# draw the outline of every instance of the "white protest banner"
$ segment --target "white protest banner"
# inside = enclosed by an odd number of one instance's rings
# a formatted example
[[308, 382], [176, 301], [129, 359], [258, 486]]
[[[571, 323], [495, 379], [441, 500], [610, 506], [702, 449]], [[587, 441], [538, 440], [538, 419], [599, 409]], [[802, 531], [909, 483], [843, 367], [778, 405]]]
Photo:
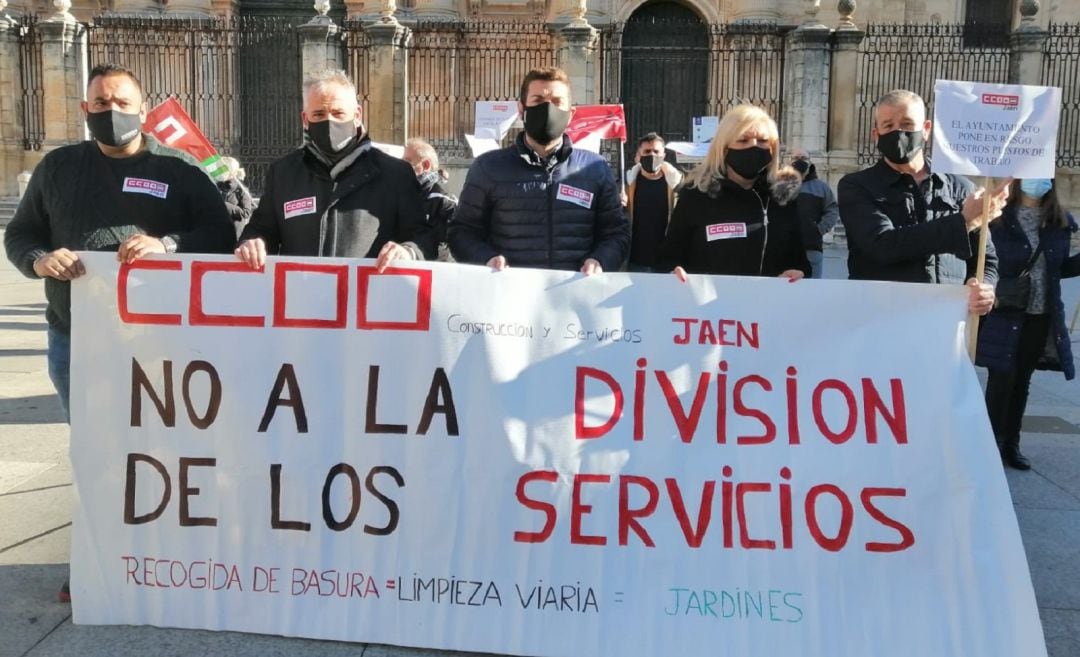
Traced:
[[502, 139], [518, 120], [518, 110], [516, 101], [510, 100], [508, 101], [476, 101], [475, 108], [474, 135], [479, 138], [492, 139], [498, 141]]
[[704, 116], [702, 117], [693, 117], [692, 122], [692, 139], [694, 143], [706, 143], [710, 142], [715, 134], [719, 121], [719, 117], [715, 116]]
[[500, 143], [495, 139], [483, 138], [468, 134], [465, 137], [474, 158], [484, 153], [491, 151], [501, 149]]
[[940, 173], [1005, 178], [1054, 178], [1056, 169], [1056, 142], [1061, 110], [1061, 89], [1054, 87], [996, 84], [938, 80], [934, 86], [933, 171]]
[[959, 286], [692, 276], [685, 285], [672, 276], [557, 272], [413, 262], [376, 276], [369, 260], [273, 258], [258, 272], [226, 256], [155, 257], [122, 266], [108, 253], [84, 253], [87, 275], [73, 282], [72, 459], [77, 500], [73, 530], [72, 590], [75, 622], [136, 624], [243, 631], [517, 655], [627, 657], [695, 655], [874, 657], [1044, 657], [1046, 652], [1017, 523], [973, 368], [963, 354], [966, 291]]

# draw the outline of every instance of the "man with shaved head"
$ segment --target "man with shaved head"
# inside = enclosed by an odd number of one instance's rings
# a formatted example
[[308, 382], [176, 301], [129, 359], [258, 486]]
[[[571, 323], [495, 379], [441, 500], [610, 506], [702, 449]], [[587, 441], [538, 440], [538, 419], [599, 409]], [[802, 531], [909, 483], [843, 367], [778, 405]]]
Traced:
[[375, 149], [364, 127], [356, 88], [343, 71], [327, 70], [304, 80], [302, 119], [306, 143], [271, 165], [258, 207], [242, 233], [236, 256], [254, 268], [263, 266], [267, 255], [287, 255], [376, 258], [380, 272], [395, 260], [419, 260], [436, 257], [434, 232], [426, 220], [419, 184], [409, 164]]

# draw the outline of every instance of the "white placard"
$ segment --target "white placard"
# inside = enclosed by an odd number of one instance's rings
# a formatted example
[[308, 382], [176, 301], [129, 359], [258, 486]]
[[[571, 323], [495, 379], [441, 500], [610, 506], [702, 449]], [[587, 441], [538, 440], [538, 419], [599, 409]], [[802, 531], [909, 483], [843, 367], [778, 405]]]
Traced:
[[519, 119], [517, 101], [476, 101], [475, 110], [474, 136], [498, 141], [502, 140], [509, 131]]
[[702, 143], [680, 142], [669, 142], [665, 145], [665, 149], [673, 151], [679, 154], [695, 158], [701, 158], [705, 157], [710, 146], [708, 142]]
[[491, 151], [501, 149], [500, 142], [494, 139], [483, 138], [468, 134], [465, 137], [474, 158], [482, 154]]
[[715, 134], [719, 121], [719, 117], [715, 116], [704, 116], [702, 117], [693, 117], [692, 122], [692, 139], [694, 143], [706, 143], [710, 142]]
[[976, 83], [938, 80], [935, 85], [933, 139], [933, 171], [971, 176], [1026, 178], [1054, 178], [1056, 170], [1056, 142], [1061, 110], [1061, 89], [1054, 87]]
[[515, 655], [606, 657], [693, 655], [876, 657], [1045, 657], [1046, 652], [1018, 527], [977, 379], [963, 347], [966, 290], [961, 286], [752, 278], [578, 273], [413, 262], [375, 275], [372, 260], [271, 258], [256, 272], [226, 256], [162, 256], [121, 266], [110, 253], [81, 253], [88, 274], [72, 282], [72, 459], [75, 496], [71, 579], [75, 622], [205, 628]]

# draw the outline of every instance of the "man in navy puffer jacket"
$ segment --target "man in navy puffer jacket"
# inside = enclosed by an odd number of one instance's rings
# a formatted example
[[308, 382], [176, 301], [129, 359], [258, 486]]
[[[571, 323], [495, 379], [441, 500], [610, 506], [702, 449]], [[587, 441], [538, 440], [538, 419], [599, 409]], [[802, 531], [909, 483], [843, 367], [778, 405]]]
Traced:
[[475, 160], [468, 173], [447, 237], [454, 260], [462, 263], [485, 264], [498, 270], [511, 266], [580, 271], [587, 274], [619, 270], [628, 253], [631, 232], [620, 201], [616, 182], [605, 160], [596, 154], [575, 148], [564, 133], [571, 116], [569, 78], [557, 67], [531, 70], [522, 82], [519, 107], [526, 128], [511, 147], [483, 154]]

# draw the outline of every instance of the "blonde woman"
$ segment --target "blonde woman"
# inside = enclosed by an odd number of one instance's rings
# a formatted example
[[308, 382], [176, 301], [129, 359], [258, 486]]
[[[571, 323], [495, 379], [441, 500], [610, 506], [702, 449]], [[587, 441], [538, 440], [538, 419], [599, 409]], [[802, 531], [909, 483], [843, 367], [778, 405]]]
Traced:
[[779, 276], [797, 280], [810, 275], [810, 265], [806, 257], [796, 205], [802, 177], [791, 167], [779, 168], [779, 143], [776, 122], [762, 109], [749, 105], [740, 105], [730, 110], [720, 121], [706, 157], [684, 180], [658, 260], [658, 270], [671, 270], [684, 282], [687, 272], [726, 275]]

